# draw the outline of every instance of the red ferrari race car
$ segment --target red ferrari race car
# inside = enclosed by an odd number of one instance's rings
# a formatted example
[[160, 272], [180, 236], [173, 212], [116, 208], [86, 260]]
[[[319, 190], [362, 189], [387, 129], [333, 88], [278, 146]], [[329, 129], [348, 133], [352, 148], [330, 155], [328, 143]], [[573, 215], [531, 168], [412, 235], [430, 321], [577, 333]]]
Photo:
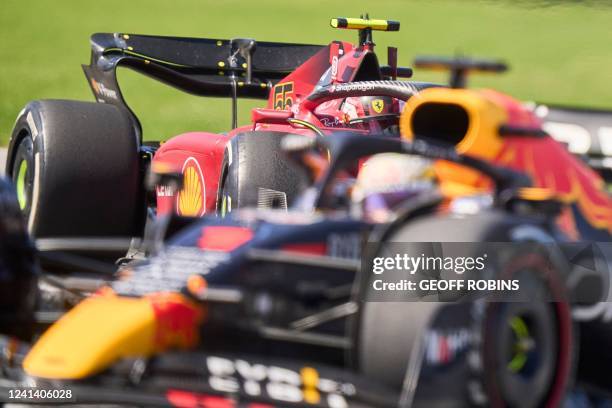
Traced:
[[[396, 133], [401, 104], [411, 96], [433, 84], [399, 81], [397, 77], [411, 77], [412, 69], [397, 67], [397, 49], [388, 48], [388, 65], [381, 66], [374, 50], [372, 30], [399, 31], [399, 23], [394, 21], [338, 18], [331, 21], [333, 27], [359, 30], [359, 44], [335, 41], [326, 46], [262, 42], [246, 39], [225, 40], [147, 36], [121, 33], [92, 35], [91, 63], [83, 68], [98, 103], [60, 100], [31, 101], [19, 115], [10, 141], [6, 172], [15, 181], [21, 207], [28, 217], [29, 230], [34, 237], [141, 236], [148, 213], [166, 213], [175, 206], [180, 216], [198, 216], [218, 210], [226, 212], [239, 207], [250, 206], [286, 208], [299, 190], [300, 182], [280, 152], [280, 138], [288, 133], [319, 135], [347, 128], [366, 134]], [[193, 132], [179, 135], [162, 144], [143, 142], [139, 120], [126, 104], [117, 81], [116, 70], [119, 66], [127, 67], [184, 91], [201, 96], [230, 97], [233, 103], [232, 128], [226, 133]], [[156, 197], [149, 196], [143, 189], [143, 178], [151, 162], [177, 169], [184, 174], [184, 187], [178, 195], [161, 185], [156, 189]], [[236, 104], [240, 97], [263, 99], [268, 104], [252, 111], [252, 123], [238, 128]]]
[[[83, 68], [97, 102], [43, 100], [30, 102], [18, 116], [9, 146], [6, 173], [16, 184], [20, 205], [27, 217], [29, 231], [36, 238], [58, 238], [51, 244], [62, 249], [78, 249], [81, 242], [70, 237], [129, 237], [113, 253], [123, 255], [132, 242], [130, 238], [142, 236], [148, 215], [167, 213], [174, 206], [182, 216], [198, 216], [218, 210], [222, 213], [248, 206], [287, 208], [303, 184], [281, 153], [280, 138], [287, 133], [321, 135], [344, 129], [369, 134], [397, 134], [398, 118], [405, 101], [423, 89], [436, 86], [428, 83], [397, 81], [398, 77], [411, 77], [412, 69], [397, 67], [397, 49], [390, 47], [387, 51], [388, 65], [380, 65], [372, 39], [373, 30], [398, 31], [399, 23], [394, 21], [338, 18], [331, 21], [333, 27], [359, 30], [359, 43], [355, 45], [335, 40], [326, 46], [262, 42], [246, 39], [227, 40], [146, 36], [120, 33], [92, 35], [91, 63]], [[176, 136], [164, 144], [144, 142], [139, 120], [125, 102], [117, 81], [116, 70], [120, 66], [129, 68], [192, 94], [232, 98], [232, 129], [223, 134], [192, 132]], [[608, 112], [585, 112], [540, 106], [535, 110], [550, 121], [546, 130], [569, 143], [573, 152], [593, 154], [591, 163], [610, 179], [606, 159], [611, 147], [596, 138], [610, 129], [600, 125], [612, 121]], [[152, 162], [184, 173], [184, 189], [178, 194], [161, 184], [153, 195], [145, 192], [143, 180]], [[252, 110], [252, 123], [237, 128], [237, 99], [243, 97], [267, 100], [266, 107]], [[498, 71], [505, 69], [501, 64], [478, 63], [456, 69], [452, 86], [460, 86], [464, 73], [471, 70]], [[441, 65], [422, 62], [422, 66], [437, 67]], [[586, 129], [572, 124], [587, 122]]]

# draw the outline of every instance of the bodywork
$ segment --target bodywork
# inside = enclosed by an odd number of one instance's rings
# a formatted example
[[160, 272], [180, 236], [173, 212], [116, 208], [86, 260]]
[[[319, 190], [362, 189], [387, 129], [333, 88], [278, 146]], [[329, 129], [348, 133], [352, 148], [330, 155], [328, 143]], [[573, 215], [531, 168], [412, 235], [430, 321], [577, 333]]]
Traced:
[[[130, 111], [133, 124], [140, 138], [140, 123], [123, 98], [116, 76], [116, 67], [125, 66], [182, 90], [200, 96], [228, 97], [233, 99], [232, 129], [225, 133], [194, 132], [178, 135], [163, 144], [155, 154], [153, 161], [173, 166], [181, 172], [189, 171], [191, 175], [186, 184], [194, 204], [180, 205], [180, 197], [160, 186], [157, 192], [157, 210], [162, 214], [170, 210], [175, 202], [181, 215], [201, 215], [214, 211], [225, 146], [234, 135], [247, 131], [277, 131], [291, 133], [312, 134], [312, 125], [326, 133], [349, 127], [345, 116], [340, 109], [342, 94], [341, 85], [354, 82], [394, 79], [399, 75], [410, 76], [410, 70], [392, 65], [380, 66], [372, 43], [355, 46], [347, 42], [335, 41], [326, 46], [262, 42], [246, 39], [202, 39], [148, 36], [121, 33], [109, 34], [93, 34], [91, 63], [83, 68], [98, 102], [115, 104]], [[236, 116], [236, 100], [243, 97], [267, 100], [265, 107], [252, 110], [251, 124], [237, 127]], [[360, 94], [368, 95], [367, 85]]]

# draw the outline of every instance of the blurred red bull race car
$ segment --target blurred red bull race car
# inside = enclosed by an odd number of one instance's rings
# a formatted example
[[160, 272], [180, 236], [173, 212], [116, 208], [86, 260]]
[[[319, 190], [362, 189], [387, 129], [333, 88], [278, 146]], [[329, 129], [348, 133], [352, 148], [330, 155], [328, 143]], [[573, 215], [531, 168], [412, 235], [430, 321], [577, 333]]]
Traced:
[[[75, 307], [49, 328], [35, 344], [3, 339], [3, 398], [9, 400], [14, 389], [24, 393], [26, 402], [100, 403], [172, 406], [540, 406], [558, 406], [566, 401], [574, 380], [589, 392], [586, 402], [604, 397], [611, 384], [601, 370], [608, 362], [596, 346], [610, 339], [612, 332], [599, 305], [607, 298], [609, 248], [588, 238], [594, 229], [579, 230], [581, 240], [571, 239], [563, 215], [570, 206], [545, 187], [535, 187], [531, 176], [439, 145], [424, 125], [424, 135], [411, 133], [412, 142], [381, 136], [342, 134], [321, 138], [291, 135], [284, 139], [283, 148], [313, 185], [301, 194], [292, 210], [240, 210], [223, 217], [198, 217], [187, 224], [173, 212], [159, 220], [150, 236], [150, 260], [126, 264], [91, 296], [67, 285], [70, 279], [46, 280], [77, 298]], [[472, 278], [509, 278], [521, 283], [524, 297], [508, 290], [490, 290], [471, 298], [457, 286], [445, 289], [443, 271], [427, 271], [429, 280], [418, 274], [413, 283], [431, 282], [414, 292], [379, 289], [376, 258], [395, 258], [400, 253], [431, 257], [458, 252], [463, 256], [488, 253], [487, 267]], [[159, 174], [177, 192], [184, 179], [182, 174]], [[392, 266], [385, 274], [395, 286], [408, 275]], [[458, 186], [454, 177], [460, 171], [469, 171], [475, 183]], [[364, 169], [353, 183], [346, 172], [365, 157]], [[404, 178], [386, 176], [387, 189], [379, 175], [394, 168], [403, 170]], [[401, 126], [415, 126], [417, 108], [401, 118]], [[584, 169], [578, 160], [570, 156], [565, 169]], [[65, 393], [56, 395], [27, 396], [38, 389]], [[535, 136], [524, 130], [520, 136], [507, 136], [507, 142]], [[27, 273], [9, 274], [23, 287]], [[466, 90], [453, 90], [458, 108]], [[16, 299], [32, 299], [32, 293], [22, 290]], [[22, 320], [19, 326], [25, 333], [33, 324]], [[596, 334], [578, 343], [578, 333]], [[471, 102], [487, 97], [473, 91]], [[474, 138], [495, 136], [487, 130]], [[480, 189], [484, 176], [490, 184]], [[459, 166], [451, 173], [446, 166]]]
[[[298, 207], [287, 212], [280, 210], [242, 210], [225, 217], [201, 217], [163, 242], [152, 242], [150, 260], [129, 263], [91, 297], [65, 285], [61, 288], [81, 299], [31, 346], [26, 342], [2, 338], [2, 398], [33, 402], [100, 403], [190, 407], [203, 406], [375, 406], [380, 407], [493, 405], [524, 406], [559, 405], [565, 398], [575, 371], [576, 336], [570, 313], [570, 277], [575, 276], [571, 261], [544, 249], [562, 234], [554, 221], [559, 211], [558, 202], [530, 197], [530, 179], [521, 173], [420, 141], [409, 143], [397, 138], [348, 134], [319, 139], [291, 134], [283, 146], [315, 183], [300, 196]], [[489, 251], [488, 268], [480, 276], [507, 276], [546, 298], [518, 299], [506, 291], [458, 302], [466, 294], [459, 290], [443, 291], [424, 287], [417, 293], [377, 291], [371, 267], [379, 256], [392, 256], [398, 250], [423, 256], [449, 250], [455, 240], [465, 255], [484, 250], [483, 242], [512, 242], [510, 246]], [[420, 165], [399, 191], [395, 182], [391, 190], [368, 192], [369, 179], [358, 180], [361, 198], [355, 203], [345, 199], [346, 169], [364, 157], [374, 157], [385, 153], [383, 165], [411, 166], [414, 160], [433, 160], [462, 166], [490, 178], [494, 186], [491, 203], [475, 195], [470, 204], [479, 208], [476, 213], [465, 212], [458, 201], [449, 202], [443, 187], [428, 183]], [[388, 222], [368, 222], [368, 198], [388, 202]], [[312, 155], [320, 155], [321, 146], [330, 152], [331, 162], [321, 173], [312, 168]], [[156, 237], [163, 237], [172, 224], [159, 222]], [[29, 276], [22, 272], [10, 275], [19, 283]], [[19, 299], [32, 298], [34, 292], [21, 290]], [[361, 218], [350, 215], [357, 210], [365, 211]], [[466, 249], [462, 241], [477, 245]], [[177, 187], [183, 175], [176, 175]]]

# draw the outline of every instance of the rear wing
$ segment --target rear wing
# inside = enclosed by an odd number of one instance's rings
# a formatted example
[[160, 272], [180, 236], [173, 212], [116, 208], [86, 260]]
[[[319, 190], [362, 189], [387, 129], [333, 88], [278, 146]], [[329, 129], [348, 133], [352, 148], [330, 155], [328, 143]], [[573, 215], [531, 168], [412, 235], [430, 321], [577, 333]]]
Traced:
[[[185, 92], [200, 96], [229, 97], [235, 101], [238, 97], [267, 99], [269, 91], [275, 83], [290, 73], [325, 46], [266, 42], [257, 42], [251, 39], [234, 39], [230, 40], [152, 36], [117, 33], [98, 33], [91, 36], [91, 60], [89, 65], [83, 65], [83, 69], [93, 92], [98, 102], [114, 104], [128, 109], [139, 135], [141, 130], [138, 119], [125, 102], [117, 81], [116, 70], [117, 66], [124, 66], [151, 77]], [[236, 114], [234, 109], [234, 124]]]
[[608, 185], [612, 185], [612, 110], [577, 108], [571, 107], [539, 104], [535, 108], [535, 113], [542, 119], [544, 130], [557, 140], [567, 145], [569, 151], [583, 157], [591, 167], [603, 177]]

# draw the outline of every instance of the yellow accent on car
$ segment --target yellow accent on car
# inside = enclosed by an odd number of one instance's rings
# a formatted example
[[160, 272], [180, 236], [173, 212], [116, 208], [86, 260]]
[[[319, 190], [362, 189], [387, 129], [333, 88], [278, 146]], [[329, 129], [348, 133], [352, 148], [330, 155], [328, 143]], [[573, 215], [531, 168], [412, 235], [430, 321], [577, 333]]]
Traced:
[[465, 112], [467, 119], [467, 124], [462, 135], [459, 135], [455, 145], [456, 151], [487, 159], [492, 159], [497, 155], [502, 146], [503, 142], [499, 133], [499, 127], [507, 121], [507, 114], [503, 108], [490, 100], [478, 91], [463, 89], [431, 88], [420, 92], [418, 97], [410, 98], [407, 102], [400, 119], [400, 132], [405, 139], [412, 140], [416, 133], [420, 133], [418, 121], [426, 115], [434, 115], [442, 119], [446, 119], [443, 115], [449, 107], [455, 107], [459, 111]]
[[155, 336], [156, 322], [154, 312], [149, 299], [138, 299], [109, 296], [96, 296], [85, 300], [76, 306], [44, 333], [25, 358], [23, 366], [27, 374], [36, 377], [55, 379], [81, 379], [92, 375], [101, 371], [120, 358], [131, 357], [147, 357], [155, 351]]
[[400, 23], [397, 21], [378, 19], [349, 18], [348, 18], [332, 18], [330, 24], [333, 28], [352, 29], [369, 29], [379, 31], [399, 31]]
[[153, 161], [151, 165], [151, 170], [153, 173], [162, 174], [166, 174], [175, 172], [181, 170], [176, 168], [177, 167], [173, 164], [174, 163], [157, 160], [158, 161]]
[[297, 125], [305, 127], [311, 130], [320, 136], [324, 136], [324, 135], [320, 129], [314, 125], [306, 121], [299, 119], [290, 118], [290, 119], [286, 120], [292, 125]]
[[121, 48], [116, 48], [112, 47], [103, 50], [103, 55], [119, 52], [128, 55], [137, 57], [158, 63], [175, 67], [187, 68], [190, 66], [175, 63], [155, 58], [139, 53], [133, 51], [126, 48], [125, 49]]
[[556, 197], [553, 191], [547, 188], [531, 187], [523, 187], [518, 192], [520, 198], [527, 200], [537, 201], [550, 200]]
[[207, 283], [206, 279], [202, 276], [198, 274], [190, 275], [187, 281], [187, 290], [195, 296], [202, 296], [207, 288]]
[[441, 179], [439, 185], [439, 190], [443, 197], [450, 199], [461, 197], [477, 195], [482, 194], [486, 194], [487, 190], [483, 188], [478, 188], [464, 183], [458, 182], [451, 180], [447, 180]]
[[[502, 107], [488, 98], [485, 94], [475, 90], [439, 88], [431, 88], [423, 91], [416, 97], [410, 98], [406, 104], [400, 118], [400, 132], [403, 138], [412, 141], [416, 137], [425, 137], [442, 141], [454, 145], [457, 152], [492, 161], [499, 153], [503, 146], [503, 140], [499, 133], [499, 127], [507, 122], [507, 113]], [[437, 175], [442, 182], [450, 181], [464, 184], [475, 185], [483, 176], [475, 170], [452, 163], [440, 161], [435, 166]]]
[[383, 111], [384, 107], [384, 101], [381, 99], [375, 99], [371, 101], [371, 106], [374, 111], [379, 114]]
[[183, 188], [179, 194], [178, 205], [179, 214], [186, 216], [199, 216], [204, 205], [202, 190], [203, 189], [202, 182], [199, 172], [195, 166], [189, 165], [184, 170]]
[[304, 400], [309, 404], [318, 404], [320, 401], [320, 394], [318, 391], [317, 387], [319, 383], [319, 375], [316, 369], [309, 367], [304, 367], [300, 370], [300, 374], [302, 379]]

